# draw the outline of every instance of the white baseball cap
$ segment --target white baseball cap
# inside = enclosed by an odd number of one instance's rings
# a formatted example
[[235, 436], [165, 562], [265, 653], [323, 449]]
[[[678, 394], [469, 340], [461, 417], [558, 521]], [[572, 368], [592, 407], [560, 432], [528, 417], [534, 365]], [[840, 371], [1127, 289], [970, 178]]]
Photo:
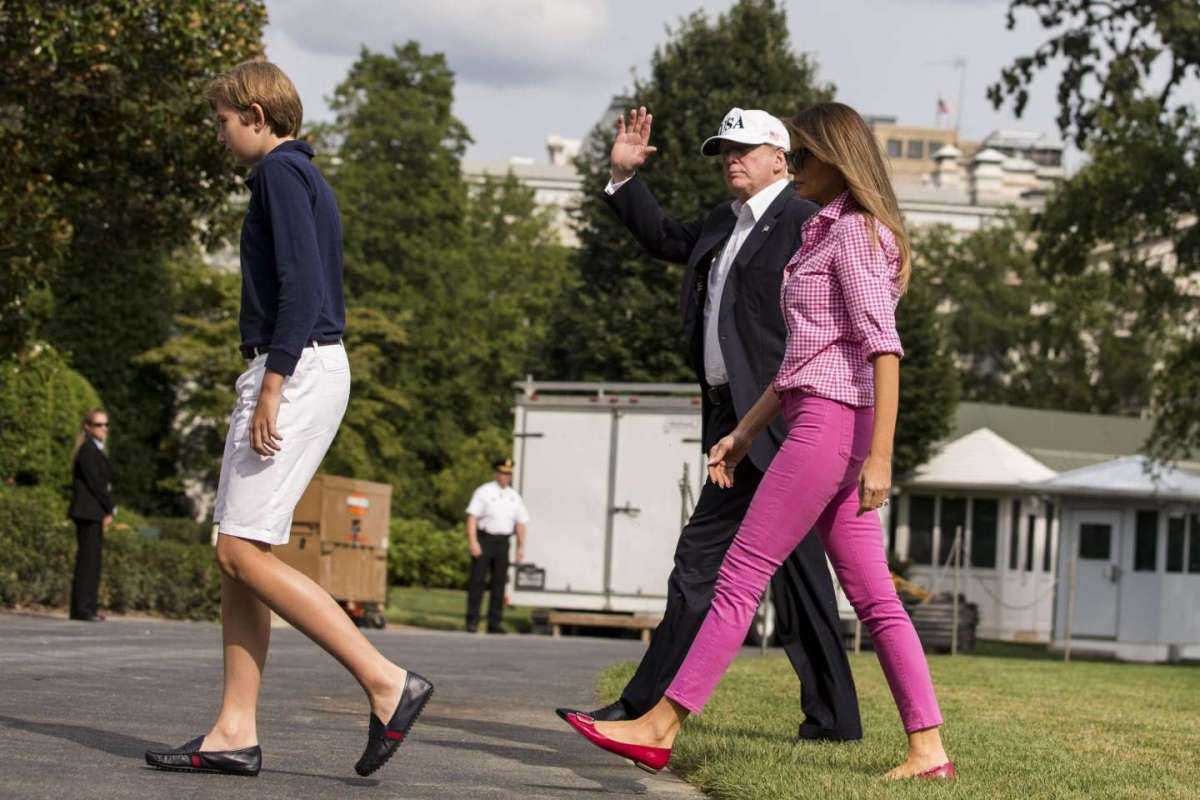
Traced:
[[780, 119], [765, 111], [754, 109], [745, 110], [735, 107], [726, 114], [716, 135], [705, 140], [702, 146], [702, 154], [707, 156], [718, 155], [721, 140], [750, 145], [768, 144], [786, 150], [790, 149], [790, 138], [784, 125]]

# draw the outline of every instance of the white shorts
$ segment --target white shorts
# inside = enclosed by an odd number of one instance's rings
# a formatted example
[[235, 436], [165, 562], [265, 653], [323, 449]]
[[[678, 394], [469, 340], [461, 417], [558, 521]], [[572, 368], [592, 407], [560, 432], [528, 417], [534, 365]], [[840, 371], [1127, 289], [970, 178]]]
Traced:
[[348, 358], [343, 344], [306, 346], [293, 374], [284, 380], [276, 427], [281, 438], [279, 451], [272, 457], [261, 456], [250, 447], [249, 426], [255, 411], [265, 371], [266, 354], [258, 355], [236, 382], [236, 402], [230, 418], [214, 511], [218, 532], [277, 546], [288, 542], [294, 509], [321, 463], [338, 430], [349, 400], [350, 374]]

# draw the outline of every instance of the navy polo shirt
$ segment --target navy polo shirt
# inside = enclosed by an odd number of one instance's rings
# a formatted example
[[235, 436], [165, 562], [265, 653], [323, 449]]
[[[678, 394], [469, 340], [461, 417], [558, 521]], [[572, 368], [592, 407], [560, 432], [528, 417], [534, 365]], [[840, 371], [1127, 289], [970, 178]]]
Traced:
[[284, 375], [291, 375], [307, 342], [335, 340], [343, 336], [345, 319], [343, 290], [342, 231], [336, 200], [331, 188], [311, 161], [314, 151], [307, 142], [292, 140], [281, 143], [256, 165], [247, 180], [252, 193], [241, 231], [240, 248], [242, 291], [239, 324], [242, 346], [269, 346], [266, 368]]

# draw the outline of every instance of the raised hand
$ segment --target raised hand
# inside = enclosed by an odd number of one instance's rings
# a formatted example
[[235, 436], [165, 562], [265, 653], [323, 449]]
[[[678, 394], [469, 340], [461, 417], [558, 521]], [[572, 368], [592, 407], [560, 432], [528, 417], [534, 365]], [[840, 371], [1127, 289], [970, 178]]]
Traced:
[[733, 486], [736, 466], [748, 452], [750, 443], [733, 433], [724, 437], [713, 446], [709, 453], [708, 468], [710, 480], [722, 488], [729, 488]]
[[657, 148], [649, 145], [652, 117], [643, 106], [630, 113], [628, 128], [623, 114], [617, 121], [617, 132], [610, 156], [612, 178], [614, 182], [620, 182], [632, 176], [637, 170]]

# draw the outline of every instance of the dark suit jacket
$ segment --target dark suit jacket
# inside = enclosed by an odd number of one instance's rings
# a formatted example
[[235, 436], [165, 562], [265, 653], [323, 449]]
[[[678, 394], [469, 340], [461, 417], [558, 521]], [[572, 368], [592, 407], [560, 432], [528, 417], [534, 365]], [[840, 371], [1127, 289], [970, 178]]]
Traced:
[[[783, 268], [801, 244], [801, 225], [819, 207], [797, 196], [790, 182], [766, 210], [742, 245], [725, 281], [718, 318], [718, 332], [736, 414], [741, 420], [773, 380], [783, 359], [787, 333], [779, 302]], [[703, 351], [703, 312], [709, 267], [737, 222], [729, 201], [715, 207], [704, 220], [683, 224], [669, 218], [641, 178], [634, 176], [613, 194], [603, 198], [638, 241], [653, 257], [687, 265], [679, 302], [689, 357], [701, 385], [705, 387]], [[786, 426], [779, 417], [751, 445], [750, 460], [764, 472], [786, 435]], [[707, 425], [709, 401], [704, 397], [704, 418]]]
[[111, 494], [112, 471], [108, 460], [101, 450], [89, 436], [80, 447], [73, 464], [73, 487], [72, 498], [69, 508], [69, 516], [74, 519], [99, 521], [112, 512], [114, 505]]

